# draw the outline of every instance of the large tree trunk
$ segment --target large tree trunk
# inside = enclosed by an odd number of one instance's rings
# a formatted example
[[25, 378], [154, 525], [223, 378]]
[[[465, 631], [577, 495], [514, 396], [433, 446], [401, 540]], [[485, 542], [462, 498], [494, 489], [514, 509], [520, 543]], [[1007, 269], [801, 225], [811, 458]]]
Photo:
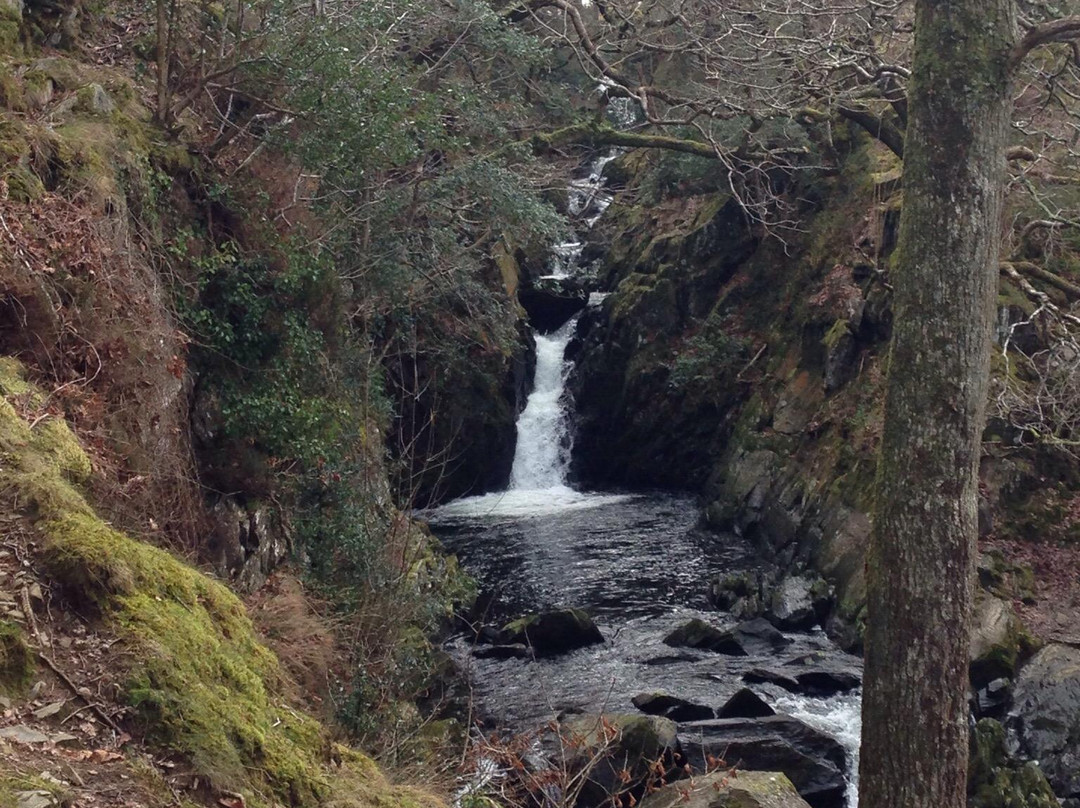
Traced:
[[996, 294], [1006, 147], [1010, 113], [1009, 56], [1016, 26], [1012, 0], [917, 0], [915, 51], [904, 154], [904, 199], [898, 248], [890, 278], [894, 288], [895, 321], [878, 476], [875, 521], [867, 565], [868, 607], [859, 803], [867, 808], [962, 808], [965, 804], [968, 741], [967, 670], [976, 528], [977, 475], [988, 385], [992, 314]]

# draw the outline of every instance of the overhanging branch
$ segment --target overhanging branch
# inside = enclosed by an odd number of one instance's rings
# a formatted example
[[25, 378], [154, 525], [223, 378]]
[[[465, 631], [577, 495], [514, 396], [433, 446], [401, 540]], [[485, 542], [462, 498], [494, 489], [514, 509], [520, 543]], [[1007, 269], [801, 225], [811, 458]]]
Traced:
[[563, 146], [573, 145], [602, 146], [614, 146], [630, 148], [657, 148], [680, 152], [706, 158], [715, 159], [720, 156], [712, 144], [694, 140], [662, 135], [636, 133], [621, 131], [607, 125], [595, 122], [587, 122], [569, 126], [550, 133], [534, 135], [532, 139], [534, 150], [541, 153]]

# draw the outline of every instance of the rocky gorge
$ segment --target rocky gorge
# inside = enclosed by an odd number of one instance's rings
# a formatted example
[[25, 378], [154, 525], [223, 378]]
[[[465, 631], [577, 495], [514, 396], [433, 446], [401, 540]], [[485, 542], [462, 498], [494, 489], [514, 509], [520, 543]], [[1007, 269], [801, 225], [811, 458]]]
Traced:
[[[450, 503], [430, 513], [434, 530], [478, 579], [485, 604], [478, 633], [467, 633], [450, 646], [472, 680], [480, 707], [494, 725], [526, 728], [557, 714], [569, 721], [667, 721], [651, 726], [648, 758], [658, 746], [689, 771], [707, 772], [720, 758], [746, 769], [781, 772], [811, 806], [854, 805], [864, 587], [862, 566], [869, 526], [884, 354], [890, 327], [889, 288], [880, 270], [893, 246], [899, 201], [892, 157], [857, 138], [847, 144], [844, 168], [819, 187], [799, 189], [809, 227], [783, 239], [753, 235], [735, 199], [716, 188], [680, 190], [642, 204], [657, 169], [648, 153], [629, 152], [604, 160], [603, 204], [573, 247], [574, 270], [543, 274], [522, 251], [511, 262], [526, 313], [539, 335], [560, 329], [561, 379], [546, 404], [555, 425], [539, 439], [559, 447], [544, 479], [509, 478], [509, 490]], [[1044, 485], [1053, 457], [1024, 446], [1004, 421], [993, 421], [983, 464], [984, 551], [971, 657], [972, 759], [971, 806], [1074, 805], [1076, 695], [1080, 669], [1071, 666], [1074, 636], [1034, 637], [1018, 614], [1035, 601], [1030, 572], [1006, 557], [994, 540], [1028, 531], [1033, 513], [1051, 515], [1074, 495], [1071, 476]], [[999, 340], [1030, 313], [1031, 305], [1003, 278]], [[662, 542], [664, 554], [641, 545]]]

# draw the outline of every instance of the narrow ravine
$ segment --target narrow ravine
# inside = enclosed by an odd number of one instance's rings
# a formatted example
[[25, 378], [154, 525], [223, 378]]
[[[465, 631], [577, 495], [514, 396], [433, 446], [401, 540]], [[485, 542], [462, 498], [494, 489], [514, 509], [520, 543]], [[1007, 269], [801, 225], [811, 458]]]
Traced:
[[[470, 680], [478, 710], [491, 727], [526, 732], [563, 712], [634, 713], [633, 696], [660, 691], [716, 709], [744, 685], [743, 677], [755, 668], [780, 666], [798, 658], [830, 659], [854, 666], [820, 630], [788, 634], [782, 649], [732, 656], [665, 645], [667, 634], [695, 616], [720, 627], [737, 622], [709, 606], [708, 582], [720, 574], [759, 566], [751, 547], [737, 535], [721, 535], [701, 529], [695, 500], [667, 493], [602, 493], [577, 490], [567, 482], [572, 448], [573, 410], [564, 386], [572, 367], [565, 350], [575, 334], [577, 316], [551, 334], [534, 334], [537, 358], [533, 390], [518, 420], [516, 449], [509, 488], [502, 492], [456, 500], [426, 514], [434, 531], [480, 583], [485, 624], [497, 626], [524, 614], [570, 605], [590, 612], [607, 641], [555, 657], [532, 660], [481, 658], [474, 654], [476, 636], [457, 636], [448, 646]], [[836, 739], [844, 749], [846, 783], [810, 804], [827, 808], [855, 804], [859, 707], [858, 691], [824, 699], [792, 694], [772, 683], [759, 683], [753, 687], [779, 713], [787, 714]], [[602, 167], [611, 155], [605, 154], [570, 189], [572, 210], [579, 213], [587, 231], [604, 209]], [[574, 277], [584, 243], [569, 242], [553, 248], [552, 277]]]

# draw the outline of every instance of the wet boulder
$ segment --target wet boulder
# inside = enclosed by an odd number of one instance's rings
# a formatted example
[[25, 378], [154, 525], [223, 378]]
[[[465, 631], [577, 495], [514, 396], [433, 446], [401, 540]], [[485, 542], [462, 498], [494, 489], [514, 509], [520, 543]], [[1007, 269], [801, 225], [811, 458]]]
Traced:
[[528, 286], [521, 287], [518, 292], [518, 300], [527, 313], [529, 321], [539, 332], [548, 333], [555, 331], [586, 307], [588, 300], [588, 292], [576, 282], [571, 279], [552, 279], [539, 279]]
[[694, 618], [683, 624], [667, 635], [663, 641], [666, 645], [677, 648], [681, 647], [705, 650], [733, 656], [746, 656], [747, 652], [733, 631], [720, 629], [698, 618]]
[[755, 718], [775, 715], [775, 710], [753, 691], [749, 688], [744, 687], [738, 691], [716, 711], [716, 718]]
[[784, 666], [779, 668], [765, 667], [754, 668], [744, 674], [743, 680], [751, 684], [770, 683], [790, 692], [815, 697], [827, 697], [857, 689], [861, 684], [861, 675], [854, 670], [836, 666], [801, 669], [794, 667]]
[[1050, 644], [1037, 653], [1019, 672], [1014, 689], [1011, 716], [1019, 742], [1020, 752], [1026, 758], [1037, 760], [1056, 794], [1063, 798], [1080, 798], [1080, 649], [1060, 644]]
[[553, 656], [583, 647], [604, 642], [604, 637], [589, 615], [580, 609], [564, 608], [523, 617], [509, 623], [503, 627], [498, 637], [500, 645], [525, 645], [538, 657]]
[[498, 660], [513, 659], [528, 659], [532, 657], [532, 653], [529, 647], [523, 644], [506, 644], [504, 645], [494, 645], [480, 646], [473, 649], [472, 653], [475, 658], [480, 659], [494, 659]]
[[679, 722], [693, 721], [710, 719], [716, 717], [713, 709], [705, 705], [697, 704], [662, 692], [640, 693], [632, 698], [632, 703], [636, 708], [649, 715], [658, 715]]
[[792, 644], [793, 640], [785, 636], [765, 618], [757, 618], [739, 623], [733, 631], [749, 654], [762, 654], [776, 652]]
[[767, 621], [761, 618], [743, 622], [731, 629], [720, 629], [698, 618], [694, 618], [681, 625], [665, 637], [663, 643], [673, 647], [682, 647], [706, 650], [731, 656], [747, 656], [753, 654], [766, 654], [782, 649], [792, 642]]
[[818, 624], [828, 613], [832, 599], [832, 594], [829, 586], [823, 579], [801, 575], [785, 577], [772, 591], [768, 609], [765, 616], [778, 628], [788, 630], [808, 630]]
[[612, 794], [627, 793], [640, 797], [648, 787], [674, 768], [678, 751], [677, 725], [669, 719], [656, 716], [615, 714], [568, 716], [559, 726], [558, 739], [562, 749], [557, 753], [565, 757], [570, 772], [575, 775], [588, 771], [588, 776], [576, 803], [579, 808], [610, 804]]
[[680, 726], [679, 739], [684, 762], [695, 772], [704, 772], [719, 765], [734, 766], [741, 770], [781, 772], [787, 776], [803, 799], [816, 808], [844, 808], [846, 783], [844, 772], [847, 764], [844, 749], [836, 740], [789, 716], [776, 715], [768, 717], [748, 719], [733, 718], [690, 723]]
[[780, 772], [739, 771], [737, 777], [732, 777], [724, 770], [696, 778], [689, 787], [683, 782], [670, 784], [652, 793], [641, 802], [640, 808], [807, 808], [807, 804], [800, 796], [788, 778]]

